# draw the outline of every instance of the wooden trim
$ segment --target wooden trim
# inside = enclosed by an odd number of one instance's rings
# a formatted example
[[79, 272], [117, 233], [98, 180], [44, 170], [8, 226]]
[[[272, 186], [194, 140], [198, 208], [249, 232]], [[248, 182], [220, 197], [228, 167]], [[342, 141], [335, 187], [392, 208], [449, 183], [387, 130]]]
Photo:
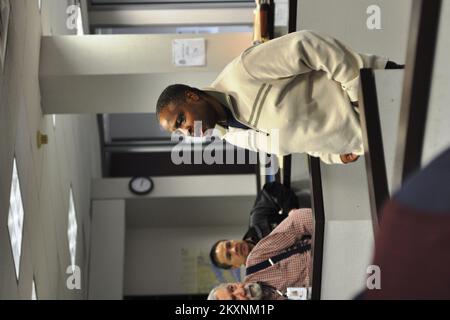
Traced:
[[368, 183], [369, 195], [372, 220], [375, 234], [378, 229], [378, 225], [380, 220], [381, 210], [384, 203], [389, 197], [389, 193], [384, 152], [383, 142], [379, 112], [376, 84], [373, 69], [361, 69], [360, 74], [361, 85], [360, 88], [360, 97], [359, 106], [361, 118], [361, 123], [365, 155], [365, 160]]
[[441, 0], [414, 0], [412, 11], [404, 81], [402, 97], [402, 101], [398, 134], [397, 150], [395, 159], [394, 170], [394, 185], [396, 188], [400, 187], [407, 177], [419, 169], [421, 164], [424, 137], [432, 79], [440, 16]]
[[321, 298], [322, 275], [323, 253], [325, 221], [322, 184], [320, 161], [318, 158], [308, 157], [310, 175], [312, 206], [315, 221], [312, 257], [313, 261], [312, 284], [312, 300], [320, 300]]

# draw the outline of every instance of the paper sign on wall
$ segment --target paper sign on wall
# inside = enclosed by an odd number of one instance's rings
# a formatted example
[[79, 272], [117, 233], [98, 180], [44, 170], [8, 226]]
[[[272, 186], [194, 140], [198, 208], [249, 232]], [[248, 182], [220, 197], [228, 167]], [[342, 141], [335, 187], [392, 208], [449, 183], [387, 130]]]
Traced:
[[202, 66], [206, 66], [206, 47], [204, 38], [198, 38], [194, 39], [177, 39], [173, 40], [173, 62], [176, 66], [181, 67]]

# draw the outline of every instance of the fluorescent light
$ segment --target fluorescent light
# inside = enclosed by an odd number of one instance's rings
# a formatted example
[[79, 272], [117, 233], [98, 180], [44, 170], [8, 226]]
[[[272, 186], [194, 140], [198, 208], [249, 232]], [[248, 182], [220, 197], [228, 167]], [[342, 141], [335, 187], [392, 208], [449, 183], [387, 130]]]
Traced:
[[56, 115], [52, 115], [53, 125], [54, 129], [56, 129]]
[[72, 270], [74, 271], [75, 270], [76, 260], [76, 255], [77, 233], [77, 223], [75, 207], [74, 202], [73, 191], [71, 187], [70, 192], [69, 206], [68, 223], [68, 233], [67, 231], [68, 237], [69, 247], [71, 262]]
[[77, 30], [77, 35], [84, 35], [84, 33], [82, 17], [81, 5], [78, 5], [77, 14], [76, 26]]
[[37, 296], [35, 282], [33, 278], [32, 287], [32, 293], [31, 300], [37, 300]]
[[12, 178], [10, 196], [10, 204], [8, 216], [8, 227], [10, 240], [15, 268], [16, 275], [17, 281], [19, 278], [20, 264], [21, 252], [22, 238], [23, 232], [24, 212], [21, 193], [18, 173], [17, 168], [16, 159], [14, 158]]

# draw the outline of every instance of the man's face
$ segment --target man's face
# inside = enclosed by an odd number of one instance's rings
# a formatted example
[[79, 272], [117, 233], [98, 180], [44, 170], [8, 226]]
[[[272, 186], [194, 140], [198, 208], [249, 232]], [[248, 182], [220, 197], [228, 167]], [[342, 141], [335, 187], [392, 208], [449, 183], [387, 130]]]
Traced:
[[261, 286], [257, 283], [230, 283], [216, 290], [215, 295], [217, 300], [261, 300], [263, 296], [263, 292]]
[[229, 265], [236, 268], [246, 263], [246, 260], [251, 250], [251, 246], [246, 241], [242, 240], [225, 240], [227, 241], [222, 241], [218, 243], [215, 253], [218, 261], [223, 264]]
[[[186, 94], [185, 101], [177, 104], [170, 103], [161, 110], [159, 120], [160, 124], [166, 131], [171, 132], [177, 131], [185, 135], [194, 136], [203, 136], [207, 130], [214, 128], [217, 122], [217, 113], [213, 106], [202, 96], [192, 92], [187, 92]], [[201, 122], [201, 125], [196, 128], [194, 126], [195, 122]]]

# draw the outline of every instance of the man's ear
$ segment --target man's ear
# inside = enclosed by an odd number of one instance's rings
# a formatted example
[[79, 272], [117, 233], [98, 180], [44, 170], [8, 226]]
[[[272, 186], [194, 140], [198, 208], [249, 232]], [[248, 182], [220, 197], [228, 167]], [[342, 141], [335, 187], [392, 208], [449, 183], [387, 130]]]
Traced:
[[199, 95], [191, 91], [186, 91], [186, 100], [189, 101], [189, 100], [194, 101], [198, 101], [200, 99]]

